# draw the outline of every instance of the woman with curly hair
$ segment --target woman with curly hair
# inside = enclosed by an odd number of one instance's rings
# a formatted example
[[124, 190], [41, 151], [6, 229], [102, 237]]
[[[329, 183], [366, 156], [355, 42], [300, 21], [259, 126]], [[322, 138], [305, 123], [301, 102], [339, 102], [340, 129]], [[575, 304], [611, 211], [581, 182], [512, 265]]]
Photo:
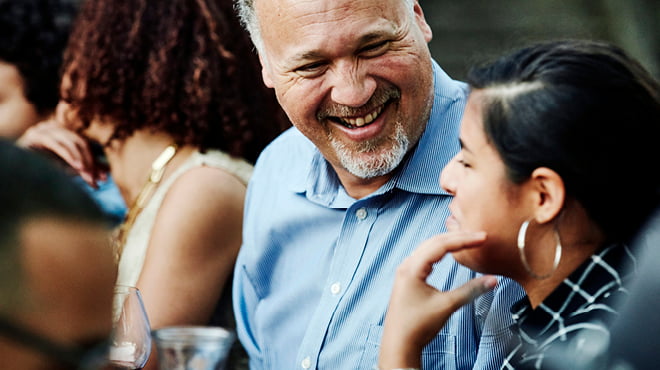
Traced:
[[[65, 53], [59, 116], [66, 126], [102, 149], [112, 174], [129, 208], [126, 219], [117, 232], [118, 284], [136, 286], [141, 290], [152, 328], [186, 324], [228, 324], [215, 315], [225, 291], [241, 241], [243, 202], [251, 165], [263, 147], [285, 127], [284, 118], [274, 97], [261, 83], [258, 63], [247, 38], [234, 16], [231, 0], [176, 0], [160, 1], [138, 0], [88, 0], [83, 4]], [[87, 161], [86, 170], [96, 174], [95, 160]], [[221, 315], [232, 316], [228, 310]]]

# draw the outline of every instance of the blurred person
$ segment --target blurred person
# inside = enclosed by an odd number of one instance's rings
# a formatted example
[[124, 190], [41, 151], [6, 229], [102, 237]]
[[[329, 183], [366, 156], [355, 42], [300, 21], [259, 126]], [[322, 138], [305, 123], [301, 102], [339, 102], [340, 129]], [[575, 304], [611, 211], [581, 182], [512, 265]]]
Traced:
[[[100, 147], [129, 210], [115, 238], [118, 261], [118, 284], [138, 287], [141, 291], [148, 316], [153, 329], [174, 325], [212, 325], [233, 326], [230, 302], [230, 288], [226, 289], [241, 241], [242, 215], [246, 184], [252, 171], [252, 162], [264, 146], [281, 131], [285, 123], [274, 97], [259, 80], [258, 62], [247, 37], [234, 16], [231, 2], [226, 0], [118, 1], [89, 0], [84, 2], [74, 25], [64, 59], [60, 114], [67, 127]], [[156, 360], [150, 360], [147, 366], [154, 369]], [[78, 159], [90, 153], [75, 153]]]
[[[78, 0], [0, 0], [0, 63], [0, 137], [18, 141], [18, 145], [41, 151], [57, 145], [82, 146], [88, 145], [74, 133], [54, 122], [55, 110], [59, 100], [60, 71], [62, 63], [63, 52], [69, 35], [70, 27], [78, 7]], [[87, 187], [80, 178], [75, 180], [84, 188], [89, 191], [103, 208], [111, 220], [118, 222], [125, 214], [125, 207], [117, 189], [104, 173], [92, 188]], [[76, 169], [81, 169], [83, 165], [72, 162]], [[92, 176], [82, 172], [90, 180]], [[60, 150], [63, 156], [68, 152]]]
[[[383, 320], [396, 267], [419, 242], [445, 230], [441, 221], [446, 218], [451, 195], [441, 189], [437, 181], [441, 168], [458, 150], [458, 127], [468, 91], [465, 84], [452, 80], [432, 59], [427, 46], [432, 34], [417, 0], [326, 1], [258, 0], [237, 2], [237, 7], [261, 59], [263, 80], [275, 93], [294, 127], [279, 137], [261, 154], [248, 190], [242, 246], [234, 273], [234, 303], [239, 337], [250, 356], [251, 369], [319, 369], [371, 369], [377, 362]], [[523, 293], [511, 280], [503, 279], [496, 290], [460, 310], [425, 349], [426, 369], [493, 369], [501, 363], [511, 321], [508, 309]], [[438, 265], [428, 281], [439, 289], [456, 288], [477, 275], [450, 258]]]
[[0, 200], [3, 205], [0, 209], [0, 356], [3, 369], [17, 370], [66, 369], [91, 369], [104, 359], [106, 339], [110, 336], [112, 297], [116, 272], [109, 242], [109, 226], [103, 213], [85, 192], [72, 184], [71, 179], [58, 168], [37, 154], [20, 149], [3, 139], [0, 144]]
[[[562, 368], [580, 368], [579, 363], [591, 361], [594, 339], [607, 337], [621, 304], [626, 298], [638, 251], [630, 247], [633, 236], [660, 202], [660, 188], [657, 176], [646, 176], [655, 166], [659, 154], [656, 141], [660, 134], [660, 86], [642, 66], [618, 48], [607, 44], [588, 41], [561, 41], [538, 44], [520, 50], [470, 72], [468, 81], [472, 89], [461, 126], [461, 150], [443, 171], [440, 182], [444, 189], [453, 195], [447, 227], [450, 232], [426, 241], [399, 267], [387, 314], [381, 347], [380, 369], [420, 368], [423, 348], [456, 309], [497, 284], [493, 277], [481, 277], [454, 291], [440, 292], [425, 282], [432, 265], [450, 254], [460, 263], [477, 271], [511, 277], [525, 289], [526, 297], [512, 307], [511, 314], [515, 322], [508, 354], [501, 365], [502, 369], [551, 368], [559, 362]], [[569, 365], [561, 360], [572, 358]]]
[[72, 0], [0, 0], [0, 55], [0, 137], [16, 140], [30, 127], [37, 123], [51, 118], [59, 99], [59, 77], [63, 51], [68, 38], [70, 25], [76, 12], [76, 2]]

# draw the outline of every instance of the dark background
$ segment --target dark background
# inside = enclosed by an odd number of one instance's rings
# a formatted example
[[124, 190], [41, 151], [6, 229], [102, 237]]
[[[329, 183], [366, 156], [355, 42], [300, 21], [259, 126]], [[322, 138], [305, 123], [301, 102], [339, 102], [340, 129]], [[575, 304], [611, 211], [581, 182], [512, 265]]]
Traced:
[[611, 42], [621, 47], [641, 62], [657, 79], [660, 75], [660, 1], [656, 0], [419, 0], [428, 22], [433, 30], [433, 39], [430, 44], [432, 54], [438, 63], [454, 78], [463, 79], [469, 65], [490, 59], [514, 48], [536, 41], [563, 38], [585, 38]]

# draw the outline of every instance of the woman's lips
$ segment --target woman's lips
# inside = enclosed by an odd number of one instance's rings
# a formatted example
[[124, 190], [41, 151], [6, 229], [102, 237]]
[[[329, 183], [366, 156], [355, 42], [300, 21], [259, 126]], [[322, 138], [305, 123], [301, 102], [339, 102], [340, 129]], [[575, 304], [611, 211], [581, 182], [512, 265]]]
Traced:
[[446, 227], [448, 231], [458, 231], [459, 229], [459, 224], [455, 217], [452, 215], [451, 215], [447, 218], [446, 223]]

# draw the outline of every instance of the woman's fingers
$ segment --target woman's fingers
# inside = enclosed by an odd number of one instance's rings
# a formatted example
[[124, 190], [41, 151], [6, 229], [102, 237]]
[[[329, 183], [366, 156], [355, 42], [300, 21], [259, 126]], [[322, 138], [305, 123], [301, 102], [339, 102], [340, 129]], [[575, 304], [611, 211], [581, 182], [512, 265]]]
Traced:
[[449, 232], [442, 234], [436, 235], [420, 244], [409, 257], [404, 260], [399, 269], [407, 273], [415, 275], [419, 279], [425, 280], [432, 271], [432, 266], [444, 257], [447, 253], [466, 248], [475, 247], [481, 244], [486, 238], [486, 232]]
[[95, 186], [98, 172], [89, 144], [86, 140], [76, 133], [67, 129], [55, 121], [47, 121], [37, 124], [29, 129], [18, 139], [17, 144], [23, 147], [49, 152], [58, 158], [80, 175], [82, 179], [92, 186]]
[[471, 280], [460, 287], [447, 292], [442, 292], [438, 291], [436, 295], [436, 299], [442, 302], [446, 308], [452, 313], [464, 305], [470, 303], [480, 296], [493, 289], [494, 289], [498, 282], [497, 277], [488, 275], [490, 276], [482, 276]]
[[[417, 358], [418, 353], [437, 333], [444, 325], [453, 312], [496, 286], [498, 280], [492, 276], [484, 276], [474, 279], [451, 291], [443, 292], [428, 284], [426, 280], [434, 265], [448, 253], [461, 249], [476, 247], [482, 244], [486, 237], [485, 232], [452, 232], [432, 237], [421, 244], [397, 269], [396, 275], [385, 321], [383, 345], [392, 354], [414, 355], [410, 358]], [[390, 359], [389, 355], [382, 353], [381, 360]]]

